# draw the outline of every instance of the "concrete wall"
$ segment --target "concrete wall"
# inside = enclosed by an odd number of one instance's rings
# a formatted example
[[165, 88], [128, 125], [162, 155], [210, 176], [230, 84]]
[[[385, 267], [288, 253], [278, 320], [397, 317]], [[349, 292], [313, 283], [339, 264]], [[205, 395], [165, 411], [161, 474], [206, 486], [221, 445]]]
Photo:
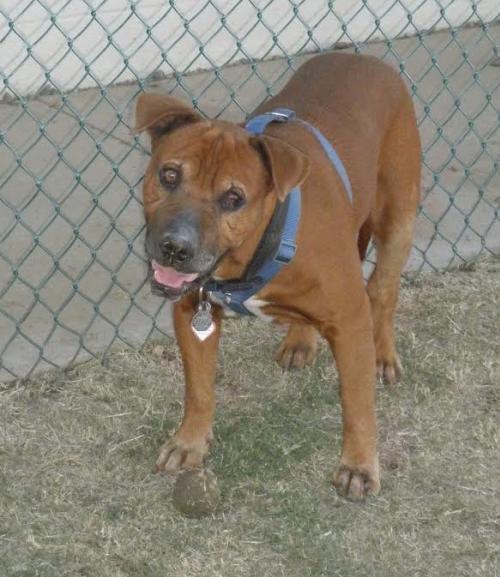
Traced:
[[1, 89], [4, 94], [32, 94], [46, 85], [64, 90], [141, 79], [158, 70], [166, 74], [211, 68], [250, 58], [259, 59], [330, 47], [340, 42], [356, 42], [388, 37], [415, 35], [419, 31], [443, 29], [481, 21], [487, 23], [498, 17], [498, 0], [481, 0], [475, 3], [465, 0], [440, 1], [434, 0], [406, 0], [393, 6], [393, 0], [335, 0], [331, 2], [312, 0], [302, 3], [295, 11], [290, 0], [214, 0], [210, 3], [193, 0], [140, 0], [133, 2], [122, 0], [45, 0], [44, 5], [35, 0], [3, 0], [0, 9], [0, 72], [8, 84]]

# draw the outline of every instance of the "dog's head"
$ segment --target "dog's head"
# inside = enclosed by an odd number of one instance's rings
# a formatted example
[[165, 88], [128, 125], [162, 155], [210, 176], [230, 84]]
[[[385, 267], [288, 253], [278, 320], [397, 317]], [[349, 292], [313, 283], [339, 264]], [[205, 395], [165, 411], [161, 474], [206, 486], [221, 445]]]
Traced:
[[228, 122], [205, 120], [194, 110], [173, 97], [152, 93], [143, 93], [136, 103], [136, 132], [148, 131], [151, 141], [151, 158], [144, 178], [143, 197], [147, 225], [146, 250], [152, 266], [153, 281], [167, 297], [176, 298], [213, 275], [219, 278], [233, 278], [248, 263], [277, 202], [283, 200], [290, 190], [302, 182], [308, 173], [308, 160], [302, 152], [278, 139], [267, 136], [253, 136], [240, 126]]

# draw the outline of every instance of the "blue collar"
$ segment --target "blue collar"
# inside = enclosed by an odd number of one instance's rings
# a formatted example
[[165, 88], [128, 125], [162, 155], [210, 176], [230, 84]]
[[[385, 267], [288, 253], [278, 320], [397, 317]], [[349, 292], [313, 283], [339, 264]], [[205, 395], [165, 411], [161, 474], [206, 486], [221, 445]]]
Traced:
[[[301, 205], [301, 194], [300, 187], [296, 186], [288, 195], [284, 203], [279, 203], [265, 233], [264, 238], [273, 229], [280, 213], [285, 212], [280, 241], [273, 253], [248, 280], [209, 281], [203, 286], [213, 298], [239, 314], [252, 315], [253, 313], [247, 309], [244, 303], [274, 278], [295, 256], [297, 234], [300, 221]], [[316, 136], [340, 177], [343, 183], [349, 198], [352, 204], [352, 190], [346, 170], [340, 158], [332, 146], [321, 133], [312, 125], [295, 117], [295, 112], [285, 108], [278, 108], [272, 111], [264, 113], [249, 120], [245, 126], [246, 130], [252, 134], [258, 135], [263, 133], [268, 124], [275, 122], [287, 122], [291, 120], [296, 120], [307, 127]], [[250, 265], [246, 270], [252, 270]]]

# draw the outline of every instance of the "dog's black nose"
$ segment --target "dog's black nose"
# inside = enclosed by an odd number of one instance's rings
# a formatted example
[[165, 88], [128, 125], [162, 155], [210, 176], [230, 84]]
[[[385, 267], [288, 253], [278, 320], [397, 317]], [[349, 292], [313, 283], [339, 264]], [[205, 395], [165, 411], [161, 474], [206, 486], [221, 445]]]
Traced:
[[170, 233], [163, 236], [160, 243], [160, 248], [163, 256], [168, 263], [173, 265], [176, 264], [182, 264], [192, 259], [194, 255], [194, 249], [192, 243], [185, 237], [179, 234]]

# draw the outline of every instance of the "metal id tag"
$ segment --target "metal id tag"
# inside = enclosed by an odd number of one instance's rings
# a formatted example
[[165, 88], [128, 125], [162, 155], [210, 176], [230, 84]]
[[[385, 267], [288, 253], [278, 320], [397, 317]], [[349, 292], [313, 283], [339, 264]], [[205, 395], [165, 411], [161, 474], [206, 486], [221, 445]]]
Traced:
[[200, 291], [200, 298], [197, 310], [193, 316], [191, 322], [191, 327], [194, 333], [199, 340], [202, 341], [206, 340], [215, 330], [215, 323], [214, 323], [211, 311], [211, 303], [203, 299], [203, 289], [201, 286]]

